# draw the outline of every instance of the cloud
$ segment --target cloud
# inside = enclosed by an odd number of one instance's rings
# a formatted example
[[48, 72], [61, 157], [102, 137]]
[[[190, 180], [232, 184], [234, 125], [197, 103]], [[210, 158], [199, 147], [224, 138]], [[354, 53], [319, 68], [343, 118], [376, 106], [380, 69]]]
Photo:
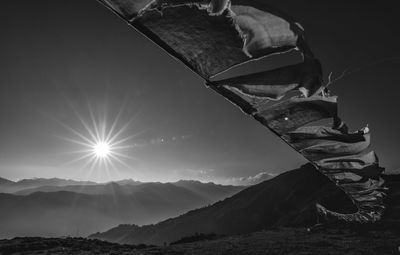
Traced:
[[212, 182], [218, 184], [225, 185], [248, 186], [254, 185], [273, 178], [278, 174], [263, 172], [258, 173], [252, 176], [240, 177], [226, 177], [218, 176], [216, 169], [192, 169], [188, 168], [181, 171], [175, 171], [175, 174], [181, 175], [181, 179], [193, 180], [197, 180], [203, 182]]
[[230, 178], [225, 181], [226, 184], [235, 185], [241, 185], [248, 186], [257, 184], [263, 182], [263, 181], [271, 179], [276, 176], [276, 174], [265, 172], [261, 172], [253, 176], [243, 177], [234, 177]]

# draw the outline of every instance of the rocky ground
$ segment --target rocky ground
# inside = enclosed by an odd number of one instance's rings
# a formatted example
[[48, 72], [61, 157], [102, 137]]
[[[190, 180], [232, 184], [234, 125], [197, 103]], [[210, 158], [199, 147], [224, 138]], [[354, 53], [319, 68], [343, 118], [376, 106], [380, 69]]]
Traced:
[[250, 234], [219, 238], [221, 239], [174, 245], [159, 246], [129, 245], [121, 245], [95, 240], [80, 238], [17, 238], [0, 241], [0, 254], [123, 254], [133, 254], [137, 255], [154, 254], [165, 254], [169, 255], [188, 254], [200, 255], [223, 254], [229, 255], [236, 254], [361, 254], [400, 254], [400, 230], [374, 230], [356, 227], [351, 229], [345, 229], [333, 228], [310, 231], [304, 228], [286, 228], [257, 232]]
[[65, 238], [52, 238], [30, 237], [16, 237], [18, 238], [0, 240], [0, 255], [13, 254], [83, 254], [132, 254], [132, 250], [139, 250], [150, 246], [140, 245], [137, 246], [133, 245], [123, 245], [117, 244], [96, 240], [92, 240], [84, 238], [73, 238], [69, 237]]

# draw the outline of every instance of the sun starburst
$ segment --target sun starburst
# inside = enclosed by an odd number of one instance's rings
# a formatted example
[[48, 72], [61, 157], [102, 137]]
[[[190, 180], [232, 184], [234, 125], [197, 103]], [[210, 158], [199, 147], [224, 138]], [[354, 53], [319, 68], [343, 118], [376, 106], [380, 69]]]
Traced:
[[108, 122], [106, 111], [102, 114], [94, 111], [88, 102], [88, 118], [82, 114], [70, 103], [71, 108], [79, 121], [77, 122], [81, 128], [77, 128], [60, 121], [57, 122], [70, 132], [70, 136], [58, 136], [61, 138], [82, 148], [71, 153], [79, 155], [65, 164], [75, 164], [82, 161], [82, 169], [90, 168], [91, 172], [95, 169], [105, 169], [109, 173], [110, 170], [114, 170], [122, 168], [131, 169], [130, 165], [126, 161], [138, 160], [125, 152], [138, 146], [134, 143], [133, 139], [146, 131], [136, 132], [131, 135], [127, 135], [128, 131], [132, 132], [131, 127], [138, 114], [125, 123], [121, 123], [121, 115], [124, 109], [123, 104], [115, 116], [113, 122]]

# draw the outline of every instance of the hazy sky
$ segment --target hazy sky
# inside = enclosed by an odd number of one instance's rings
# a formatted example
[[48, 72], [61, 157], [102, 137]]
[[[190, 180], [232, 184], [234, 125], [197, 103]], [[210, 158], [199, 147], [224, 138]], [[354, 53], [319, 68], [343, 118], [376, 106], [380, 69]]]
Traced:
[[[235, 178], [253, 176], [261, 172], [279, 173], [299, 166], [306, 161], [262, 126], [218, 95], [204, 86], [202, 80], [130, 27], [95, 0], [34, 0], [19, 1], [5, 1], [0, 8], [0, 176], [12, 179], [39, 177], [54, 177], [105, 181], [126, 178], [148, 181], [171, 181], [179, 179], [196, 179], [220, 182], [234, 182]], [[337, 75], [347, 67], [357, 67], [382, 59], [400, 56], [400, 37], [396, 28], [398, 11], [394, 1], [385, 1], [379, 5], [361, 1], [330, 1], [312, 0], [294, 3], [288, 0], [267, 1], [294, 17], [305, 27], [310, 45], [323, 64], [326, 74], [332, 71]], [[398, 82], [400, 61], [395, 59], [362, 70], [338, 82], [332, 89], [339, 97], [341, 114], [354, 130], [368, 123], [372, 131], [373, 147], [381, 158], [381, 165], [389, 170], [399, 168], [400, 134]], [[93, 112], [96, 122], [110, 128], [117, 113], [122, 113], [114, 130], [118, 130], [131, 121], [118, 138], [122, 139], [137, 134], [134, 138], [124, 141], [122, 153], [129, 157], [120, 157], [124, 164], [114, 161], [114, 167], [105, 167], [85, 165], [86, 159], [77, 161], [85, 147], [67, 140], [83, 140], [72, 129], [88, 136], [78, 116], [92, 126], [89, 109]], [[256, 70], [266, 69], [268, 60], [251, 66]]]

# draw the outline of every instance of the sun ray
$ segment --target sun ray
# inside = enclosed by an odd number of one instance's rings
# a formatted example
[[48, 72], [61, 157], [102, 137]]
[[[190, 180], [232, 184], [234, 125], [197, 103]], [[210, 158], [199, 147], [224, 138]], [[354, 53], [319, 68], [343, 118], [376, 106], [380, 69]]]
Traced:
[[96, 119], [91, 105], [89, 102], [89, 100], [87, 100], [87, 104], [91, 120], [92, 120], [92, 123], [95, 135], [97, 140], [101, 140], [103, 138], [100, 135], [100, 133], [99, 129], [97, 125]]
[[132, 159], [135, 160], [135, 158], [131, 156], [123, 154], [124, 153], [118, 153], [120, 152], [113, 151], [113, 153], [109, 155], [112, 155], [128, 159]]
[[93, 150], [91, 149], [82, 149], [82, 150], [66, 151], [68, 152], [57, 153], [54, 155], [68, 155], [83, 154], [83, 153], [88, 154], [92, 153]]
[[123, 143], [137, 137], [138, 136], [139, 136], [148, 131], [147, 129], [142, 131], [136, 133], [136, 134], [121, 139], [112, 143], [110, 139], [110, 144], [111, 146], [115, 146], [119, 144]]
[[110, 158], [105, 159], [107, 160], [107, 162], [111, 167], [111, 169], [116, 169], [116, 167]]
[[95, 144], [91, 142], [92, 143], [87, 143], [74, 139], [66, 137], [60, 136], [56, 136], [57, 138], [62, 139], [69, 142], [74, 143], [78, 145], [82, 145], [87, 147], [91, 147], [95, 145]]
[[95, 161], [96, 159], [93, 155], [89, 155], [92, 157], [82, 166], [82, 169], [84, 169]]
[[125, 132], [128, 127], [136, 120], [141, 113], [142, 112], [137, 112], [134, 116], [119, 129], [116, 133], [116, 134], [111, 137], [108, 141], [111, 143], [113, 143], [118, 137], [120, 135], [124, 132]]
[[115, 118], [114, 119], [114, 120], [109, 131], [106, 136], [105, 140], [109, 141], [114, 131], [114, 129], [115, 129], [120, 117], [121, 116], [124, 109], [125, 109], [126, 101], [125, 99], [119, 110]]
[[114, 155], [110, 155], [110, 157], [111, 157], [118, 162], [124, 166], [128, 169], [130, 169], [132, 168], [123, 161]]
[[94, 155], [91, 154], [86, 154], [82, 155], [82, 156], [72, 160], [65, 163], [63, 164], [66, 165], [70, 165], [85, 159]]
[[126, 145], [122, 146], [114, 146], [112, 147], [116, 150], [121, 150], [132, 149], [136, 147], [135, 145]]
[[81, 115], [76, 109], [74, 105], [68, 100], [70, 107], [74, 113], [75, 115], [84, 127], [85, 129], [89, 134], [92, 138], [94, 140], [96, 140], [96, 136], [95, 135], [88, 124], [87, 123]]
[[123, 125], [123, 127], [116, 132], [117, 133], [113, 135], [108, 141], [111, 143], [113, 143], [115, 139], [117, 139], [119, 135], [121, 135], [129, 126], [133, 121], [134, 120], [130, 120], [130, 121]]
[[56, 121], [65, 128], [79, 137], [90, 144], [93, 145], [95, 144], [95, 142], [91, 140], [84, 135], [77, 131], [71, 127], [57, 120]]

